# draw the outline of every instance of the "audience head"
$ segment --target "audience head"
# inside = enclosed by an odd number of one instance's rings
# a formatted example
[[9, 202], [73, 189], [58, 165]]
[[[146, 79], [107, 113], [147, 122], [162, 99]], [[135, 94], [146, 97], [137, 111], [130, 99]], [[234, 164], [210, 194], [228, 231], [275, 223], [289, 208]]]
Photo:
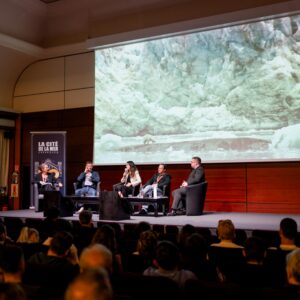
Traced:
[[36, 229], [27, 227], [28, 226], [24, 226], [21, 230], [20, 234], [16, 242], [19, 243], [34, 243], [39, 242], [39, 233]]
[[184, 257], [191, 260], [199, 260], [204, 261], [207, 259], [207, 255], [208, 249], [207, 242], [203, 236], [201, 234], [197, 233], [192, 233], [191, 235], [187, 237], [184, 243], [182, 252]]
[[181, 229], [178, 236], [178, 243], [180, 246], [180, 247], [184, 245], [186, 238], [190, 236], [192, 234], [196, 232], [196, 229], [193, 225], [189, 224], [185, 224]]
[[80, 212], [79, 217], [79, 221], [81, 225], [88, 225], [90, 226], [92, 219], [92, 212], [88, 210], [84, 210]]
[[[8, 245], [6, 245], [2, 247], [1, 246], [0, 259], [0, 267], [4, 274], [4, 278], [6, 282], [9, 277], [11, 281], [12, 280], [17, 280], [16, 276], [14, 279], [11, 276], [7, 277], [7, 275], [19, 274], [20, 275], [19, 280], [20, 283], [21, 279], [21, 275], [25, 270], [25, 262], [23, 250], [19, 247], [12, 244]], [[16, 281], [12, 281], [10, 282], [14, 282]]]
[[40, 239], [38, 230], [37, 230], [34, 228], [28, 228], [28, 242], [31, 243], [38, 243]]
[[218, 238], [221, 240], [228, 240], [233, 241], [235, 237], [235, 229], [234, 225], [232, 221], [228, 219], [224, 220], [219, 220], [217, 230]]
[[68, 251], [69, 252], [73, 242], [73, 238], [71, 234], [69, 232], [63, 231], [59, 231], [57, 232], [56, 232], [50, 242], [50, 245], [49, 250], [50, 250], [55, 254], [60, 257], [64, 257], [68, 255]]
[[111, 274], [113, 269], [112, 265], [113, 263], [113, 257], [111, 252], [106, 246], [99, 244], [95, 244], [85, 248], [84, 248], [81, 254], [79, 262], [80, 267], [81, 271], [82, 272], [88, 269], [93, 269], [101, 267], [105, 268], [109, 274]]
[[295, 249], [287, 255], [286, 260], [286, 267], [288, 283], [294, 285], [300, 285], [300, 249]]
[[6, 226], [2, 223], [0, 221], [0, 243], [1, 241], [3, 242], [5, 241], [7, 237], [7, 233]]
[[27, 226], [23, 226], [21, 230], [18, 238], [16, 242], [19, 243], [27, 243], [28, 241], [28, 232], [29, 228]]
[[137, 252], [142, 256], [150, 257], [154, 258], [155, 254], [155, 250], [157, 245], [157, 234], [151, 230], [148, 230], [141, 233], [137, 243]]
[[92, 243], [90, 244], [97, 244], [95, 243], [101, 244], [107, 247], [113, 254], [116, 252], [117, 248], [117, 244], [115, 230], [113, 227], [107, 224], [105, 224], [98, 228], [94, 235], [92, 239]]
[[281, 220], [280, 224], [280, 228], [279, 233], [280, 231], [280, 237], [283, 238], [283, 237], [290, 240], [295, 240], [297, 235], [297, 223], [294, 219], [290, 218], [285, 218]]
[[247, 238], [244, 246], [243, 253], [246, 259], [246, 261], [250, 262], [262, 263], [265, 257], [266, 253], [266, 244], [263, 239], [262, 239], [258, 237], [251, 237]]
[[0, 282], [0, 299], [3, 300], [25, 300], [27, 299], [26, 294], [21, 285], [13, 283]]
[[113, 293], [108, 273], [104, 268], [98, 268], [96, 269], [90, 269], [86, 270], [78, 275], [75, 279], [68, 287], [65, 296], [65, 300], [109, 300], [113, 298]]
[[148, 230], [151, 230], [151, 224], [145, 221], [142, 221], [138, 223], [135, 228], [135, 233], [137, 238], [139, 238], [141, 233]]
[[159, 242], [156, 248], [155, 254], [155, 258], [154, 263], [157, 267], [167, 271], [172, 271], [177, 269], [180, 259], [180, 253], [178, 248], [173, 242], [164, 240], [164, 241]]

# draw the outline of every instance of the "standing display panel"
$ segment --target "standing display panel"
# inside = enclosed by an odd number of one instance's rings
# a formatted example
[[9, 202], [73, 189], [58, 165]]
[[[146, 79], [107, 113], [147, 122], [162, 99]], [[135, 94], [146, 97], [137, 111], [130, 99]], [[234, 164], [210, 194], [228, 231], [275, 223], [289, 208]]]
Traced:
[[[30, 174], [31, 182], [33, 182], [35, 175], [39, 173], [39, 167], [43, 162], [49, 166], [49, 173], [53, 173], [54, 176], [57, 181], [62, 183], [62, 187], [59, 188], [60, 192], [64, 195], [66, 194], [66, 142], [66, 131], [56, 131], [54, 132], [31, 132], [31, 169]], [[33, 188], [31, 184], [31, 189], [30, 206], [32, 207], [35, 205], [33, 201]]]

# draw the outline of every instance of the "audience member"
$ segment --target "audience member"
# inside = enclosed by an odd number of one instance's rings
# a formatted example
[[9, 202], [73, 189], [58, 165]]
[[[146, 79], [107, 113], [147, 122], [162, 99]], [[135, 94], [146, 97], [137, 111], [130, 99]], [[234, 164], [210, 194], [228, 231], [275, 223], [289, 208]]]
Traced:
[[141, 233], [139, 238], [137, 242], [136, 251], [132, 253], [125, 256], [124, 263], [126, 271], [142, 274], [144, 270], [151, 266], [155, 257], [155, 252], [158, 240], [155, 232], [151, 230], [148, 230]]
[[[3, 276], [3, 281], [7, 283], [16, 284], [20, 285], [20, 286], [24, 291], [26, 295], [28, 300], [39, 300], [41, 295], [38, 287], [29, 286], [22, 283], [23, 279], [23, 275], [25, 271], [25, 263], [24, 254], [21, 248], [17, 246], [10, 244], [12, 245], [6, 245], [1, 247], [0, 254], [0, 268], [2, 272]], [[18, 297], [14, 299], [19, 299]]]
[[193, 157], [191, 161], [191, 166], [193, 170], [190, 174], [187, 180], [188, 181], [183, 181], [179, 189], [174, 190], [172, 194], [173, 194], [173, 198], [172, 211], [167, 215], [170, 216], [174, 216], [180, 214], [185, 214], [185, 202], [186, 196], [187, 186], [192, 185], [206, 181], [205, 180], [205, 176], [204, 169], [201, 164], [201, 158], [197, 157]]
[[279, 233], [281, 242], [279, 247], [283, 250], [288, 251], [294, 250], [294, 249], [298, 247], [296, 246], [295, 242], [297, 235], [297, 223], [294, 219], [290, 218], [285, 218], [281, 220], [280, 225]]
[[43, 251], [35, 254], [29, 259], [29, 263], [37, 263], [57, 265], [64, 265], [68, 266], [70, 264], [74, 265], [78, 264], [77, 252], [76, 248], [72, 250], [73, 237], [69, 232], [63, 231], [59, 231], [54, 234], [53, 238], [49, 238], [47, 242], [49, 244], [49, 248], [46, 255]]
[[212, 247], [216, 247], [235, 248], [243, 248], [243, 247], [234, 243], [233, 241], [235, 237], [235, 228], [233, 223], [231, 220], [227, 219], [228, 220], [219, 220], [217, 230], [217, 234], [220, 241], [219, 243], [215, 243], [211, 244]]
[[299, 293], [300, 291], [300, 249], [296, 249], [287, 255], [287, 264], [286, 268], [287, 274], [288, 284], [291, 285], [297, 285], [299, 289]]
[[122, 258], [118, 248], [116, 237], [116, 233], [114, 228], [108, 224], [105, 224], [98, 228], [92, 239], [92, 243], [90, 244], [101, 244], [107, 247], [111, 252], [113, 256], [113, 273], [116, 274], [122, 272]]
[[3, 244], [10, 244], [15, 242], [7, 235], [7, 233], [6, 226], [2, 223], [0, 221], [0, 245]]
[[103, 267], [108, 273], [110, 276], [113, 272], [113, 256], [111, 252], [106, 246], [99, 244], [94, 244], [82, 250], [79, 262], [80, 267], [80, 271], [83, 272], [87, 270], [88, 269], [98, 269], [99, 267]]
[[99, 268], [95, 269], [88, 269], [78, 275], [72, 283], [68, 287], [65, 296], [65, 300], [111, 300], [113, 297], [113, 293], [111, 285], [109, 276], [107, 272], [104, 268]]
[[30, 228], [26, 226], [24, 226], [21, 230], [20, 234], [16, 242], [19, 243], [38, 243], [39, 241], [39, 232], [34, 228]]
[[194, 233], [196, 232], [196, 228], [193, 225], [189, 224], [185, 224], [180, 230], [178, 236], [178, 245], [180, 250], [182, 250], [184, 246], [186, 239]]
[[151, 266], [144, 271], [143, 275], [148, 276], [164, 276], [169, 278], [177, 282], [180, 287], [183, 288], [186, 281], [190, 279], [196, 280], [197, 278], [194, 273], [190, 271], [181, 269], [182, 270], [178, 270], [179, 265], [180, 261], [180, 253], [178, 247], [173, 243], [169, 241], [161, 241], [156, 247], [154, 263], [155, 267]]
[[286, 266], [287, 280], [287, 284], [282, 287], [268, 288], [264, 290], [263, 295], [263, 300], [278, 300], [282, 299], [289, 300], [293, 300], [300, 299], [300, 249], [295, 249], [286, 256]]
[[210, 260], [216, 267], [218, 271], [219, 279], [222, 282], [226, 281], [227, 274], [230, 270], [232, 263], [237, 261], [239, 262], [244, 260], [243, 251], [242, 253], [243, 247], [233, 242], [235, 237], [235, 228], [233, 222], [229, 219], [225, 220], [219, 220], [217, 230], [217, 234], [220, 241], [219, 243], [213, 243], [209, 248], [208, 255]]
[[91, 243], [95, 230], [92, 221], [92, 212], [88, 210], [84, 210], [80, 212], [79, 217], [79, 225], [74, 232], [74, 243], [78, 250], [79, 256], [81, 252], [81, 251]]
[[0, 299], [3, 300], [28, 300], [26, 296], [25, 292], [22, 287], [18, 284], [12, 283], [8, 283], [0, 282]]
[[208, 259], [208, 247], [207, 242], [203, 236], [198, 233], [190, 233], [185, 239], [180, 242], [182, 243], [181, 250], [181, 261], [180, 268], [192, 271], [197, 277], [198, 279], [203, 280], [217, 281], [218, 278], [216, 270], [212, 263]]

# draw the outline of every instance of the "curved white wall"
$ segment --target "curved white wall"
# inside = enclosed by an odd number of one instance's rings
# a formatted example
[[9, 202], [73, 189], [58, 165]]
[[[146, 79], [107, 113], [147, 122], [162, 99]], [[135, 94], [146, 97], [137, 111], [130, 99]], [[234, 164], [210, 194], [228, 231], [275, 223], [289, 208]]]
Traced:
[[14, 93], [13, 102], [13, 108], [21, 112], [33, 112], [83, 107], [94, 106], [94, 52], [83, 53], [38, 61], [28, 66], [22, 73], [17, 82]]

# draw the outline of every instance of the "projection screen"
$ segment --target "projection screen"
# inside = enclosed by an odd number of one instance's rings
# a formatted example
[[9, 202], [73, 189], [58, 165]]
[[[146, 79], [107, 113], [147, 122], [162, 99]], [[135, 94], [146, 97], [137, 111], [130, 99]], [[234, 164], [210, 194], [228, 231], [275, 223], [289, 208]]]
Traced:
[[182, 34], [174, 36], [96, 50], [95, 55], [95, 117], [94, 140], [94, 164], [123, 164], [128, 160], [143, 164], [163, 162], [170, 163], [180, 163], [190, 161], [192, 156], [198, 155], [206, 162], [293, 161], [300, 159], [300, 14], [212, 30]]

